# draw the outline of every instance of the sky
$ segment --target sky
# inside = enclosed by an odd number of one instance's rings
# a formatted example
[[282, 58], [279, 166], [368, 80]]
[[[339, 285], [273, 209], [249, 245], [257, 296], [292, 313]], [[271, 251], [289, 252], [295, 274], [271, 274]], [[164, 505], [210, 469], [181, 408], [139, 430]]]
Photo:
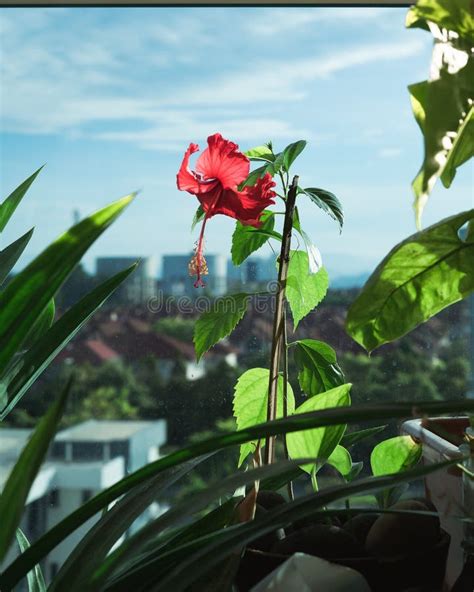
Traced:
[[[303, 186], [322, 187], [336, 194], [344, 205], [346, 223], [340, 235], [336, 224], [312, 203], [298, 198], [302, 225], [319, 248], [332, 276], [363, 273], [373, 268], [394, 245], [415, 231], [410, 184], [422, 161], [422, 137], [412, 116], [407, 85], [427, 78], [432, 45], [428, 32], [404, 29], [406, 8], [277, 8], [4, 8], [0, 9], [0, 191], [3, 199], [41, 164], [47, 163], [2, 237], [3, 247], [33, 226], [36, 231], [21, 261], [25, 264], [72, 224], [74, 210], [86, 215], [135, 190], [142, 190], [135, 201], [84, 257], [85, 266], [93, 272], [95, 257], [105, 255], [153, 256], [158, 263], [163, 254], [190, 252], [199, 233], [189, 229], [197, 204], [196, 198], [176, 189], [176, 173], [190, 141], [205, 149], [207, 136], [218, 131], [245, 150], [272, 140], [277, 150], [301, 138], [309, 143], [294, 168]], [[422, 218], [425, 226], [472, 206], [472, 166], [462, 168], [448, 192], [438, 183]], [[229, 253], [234, 221], [220, 215], [208, 222], [206, 244], [207, 252]], [[261, 252], [264, 257], [272, 252], [266, 246]]]

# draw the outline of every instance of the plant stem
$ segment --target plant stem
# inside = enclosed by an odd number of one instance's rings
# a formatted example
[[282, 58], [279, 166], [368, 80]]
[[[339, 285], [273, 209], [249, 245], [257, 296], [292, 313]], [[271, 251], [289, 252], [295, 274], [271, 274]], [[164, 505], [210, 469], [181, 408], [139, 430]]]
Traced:
[[[275, 308], [272, 339], [272, 345], [270, 365], [267, 412], [267, 420], [271, 421], [276, 418], [277, 402], [278, 375], [279, 371], [281, 350], [280, 343], [283, 327], [283, 314], [285, 299], [286, 281], [287, 279], [294, 211], [297, 193], [298, 177], [295, 175], [288, 192], [288, 196], [285, 206], [285, 214], [279, 265], [277, 293], [275, 299]], [[265, 464], [270, 464], [274, 461], [275, 445], [275, 436], [266, 437], [265, 456]]]
[[[287, 334], [286, 311], [285, 305], [283, 311], [283, 331], [281, 343], [283, 360], [283, 417], [288, 417], [288, 345]], [[294, 500], [293, 482], [290, 480], [287, 484], [287, 488], [288, 496], [290, 501]], [[289, 461], [289, 455], [286, 434], [283, 437], [285, 457]]]

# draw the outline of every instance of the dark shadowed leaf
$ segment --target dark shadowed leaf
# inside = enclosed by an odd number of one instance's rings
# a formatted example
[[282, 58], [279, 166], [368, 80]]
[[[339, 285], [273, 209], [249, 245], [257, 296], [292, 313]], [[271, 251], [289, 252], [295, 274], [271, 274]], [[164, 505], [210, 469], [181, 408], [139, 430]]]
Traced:
[[[40, 565], [36, 565], [32, 571], [27, 574], [27, 578], [28, 592], [46, 592], [47, 588], [44, 579]], [[30, 545], [28, 540], [23, 532], [20, 528], [17, 528], [16, 533], [16, 538], [21, 552], [24, 552]]]
[[0, 285], [3, 283], [11, 271], [26, 247], [33, 233], [33, 228], [21, 237], [0, 251]]
[[193, 218], [192, 224], [191, 227], [191, 231], [193, 231], [198, 223], [202, 220], [204, 219], [205, 213], [201, 205], [197, 208], [197, 209]]
[[342, 206], [338, 198], [332, 192], [318, 188], [306, 188], [299, 191], [299, 193], [304, 193], [319, 207], [328, 214], [328, 215], [339, 223], [340, 229], [342, 231], [344, 220], [344, 216]]
[[10, 194], [0, 206], [0, 234], [4, 230], [8, 222], [21, 201], [29, 188], [43, 167], [41, 167], [28, 178]]
[[51, 406], [48, 411], [39, 422], [30, 439], [21, 453], [6, 482], [0, 497], [0, 521], [2, 525], [0, 532], [0, 561], [4, 558], [10, 546], [13, 541], [23, 513], [28, 494], [47, 452], [49, 446], [55, 434], [57, 426], [61, 418], [65, 403], [71, 387], [70, 380], [56, 401]]

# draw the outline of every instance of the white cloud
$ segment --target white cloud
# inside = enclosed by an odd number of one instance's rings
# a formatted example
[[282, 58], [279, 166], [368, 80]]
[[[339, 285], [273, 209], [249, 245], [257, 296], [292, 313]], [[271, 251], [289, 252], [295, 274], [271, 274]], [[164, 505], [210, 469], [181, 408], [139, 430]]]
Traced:
[[[382, 12], [387, 10], [384, 8], [366, 8], [360, 7], [356, 9], [336, 7], [330, 8], [313, 7], [306, 9], [292, 9], [272, 10], [270, 15], [267, 11], [257, 18], [249, 19], [246, 28], [251, 34], [263, 36], [272, 36], [296, 29], [304, 28], [312, 24], [337, 24], [350, 22], [351, 24], [355, 24], [359, 23], [364, 24], [368, 21], [372, 21], [379, 18]], [[318, 33], [313, 27], [312, 32]]]
[[[233, 137], [251, 141], [262, 137], [291, 138], [297, 135], [311, 137], [306, 125], [296, 129], [281, 115], [280, 108], [288, 101], [301, 101], [312, 93], [312, 82], [354, 68], [381, 61], [399, 60], [415, 55], [423, 45], [415, 39], [409, 43], [360, 44], [334, 52], [322, 52], [315, 55], [275, 61], [248, 61], [243, 69], [234, 67], [221, 76], [222, 68], [208, 68], [201, 60], [199, 84], [177, 77], [180, 65], [195, 74], [192, 63], [200, 56], [197, 46], [205, 48], [216, 41], [210, 33], [213, 23], [184, 16], [169, 22], [142, 19], [140, 28], [122, 21], [110, 21], [105, 25], [90, 12], [82, 12], [89, 21], [74, 29], [70, 10], [52, 11], [22, 11], [22, 17], [11, 18], [10, 12], [1, 16], [0, 27], [5, 34], [0, 49], [2, 59], [0, 64], [2, 127], [7, 132], [38, 134], [66, 133], [70, 135], [133, 143], [142, 148], [174, 149], [190, 138], [205, 138], [211, 128]], [[311, 10], [283, 11], [291, 19], [333, 19], [332, 9]], [[337, 10], [338, 18], [373, 18], [379, 9], [353, 10]], [[272, 11], [272, 23], [278, 21], [279, 11]], [[258, 20], [244, 19], [244, 30], [248, 22], [256, 24]], [[244, 106], [252, 105], [251, 117]], [[192, 42], [183, 44], [183, 38]]]

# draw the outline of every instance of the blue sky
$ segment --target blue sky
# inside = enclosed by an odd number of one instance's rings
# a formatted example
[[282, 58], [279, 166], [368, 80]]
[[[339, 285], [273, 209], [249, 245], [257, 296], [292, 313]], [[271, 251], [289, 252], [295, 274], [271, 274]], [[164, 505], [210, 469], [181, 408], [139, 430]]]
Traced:
[[[412, 116], [406, 85], [427, 78], [431, 49], [431, 36], [421, 30], [404, 30], [405, 8], [268, 8], [100, 8], [0, 9], [0, 123], [1, 127], [0, 190], [3, 197], [41, 164], [47, 164], [3, 237], [3, 245], [35, 225], [35, 233], [22, 262], [28, 261], [71, 224], [74, 208], [84, 215], [136, 189], [144, 189], [123, 217], [102, 237], [84, 259], [90, 270], [97, 255], [154, 255], [190, 252], [198, 233], [190, 234], [190, 222], [197, 205], [194, 197], [176, 190], [175, 176], [188, 143], [196, 142], [204, 149], [207, 136], [217, 131], [238, 143], [243, 150], [272, 139], [278, 149], [299, 138], [309, 141], [296, 169], [304, 186], [319, 186], [335, 192], [344, 204], [347, 224], [340, 236], [335, 223], [310, 203], [300, 202], [302, 223], [320, 249], [333, 275], [358, 273], [374, 266], [394, 244], [414, 231], [411, 184], [422, 159], [421, 135]], [[424, 226], [471, 206], [472, 167], [463, 168], [449, 191], [437, 186], [424, 214]], [[221, 216], [212, 219], [207, 230], [207, 252], [227, 252], [234, 221]]]

